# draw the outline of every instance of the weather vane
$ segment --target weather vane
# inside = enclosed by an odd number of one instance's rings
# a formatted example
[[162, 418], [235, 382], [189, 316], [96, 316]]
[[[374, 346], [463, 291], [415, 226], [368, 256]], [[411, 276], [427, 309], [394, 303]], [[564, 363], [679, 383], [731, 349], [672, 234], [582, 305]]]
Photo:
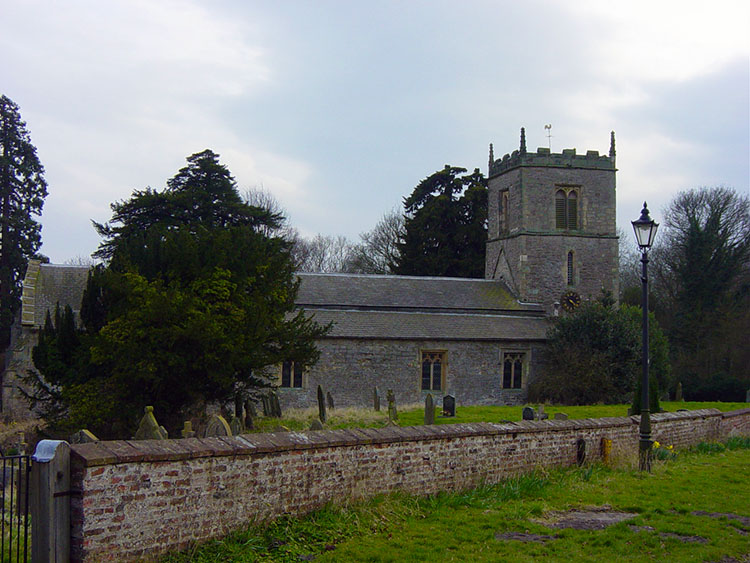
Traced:
[[548, 144], [550, 152], [551, 152], [551, 139], [552, 137], [551, 132], [552, 126], [551, 124], [547, 124], [543, 126], [545, 127], [544, 128], [547, 132], [548, 140]]

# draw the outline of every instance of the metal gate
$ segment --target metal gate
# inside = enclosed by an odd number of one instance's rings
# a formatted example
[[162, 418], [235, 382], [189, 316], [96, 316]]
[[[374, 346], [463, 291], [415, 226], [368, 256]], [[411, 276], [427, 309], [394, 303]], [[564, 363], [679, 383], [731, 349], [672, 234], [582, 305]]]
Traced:
[[10, 562], [25, 562], [30, 560], [31, 530], [31, 524], [29, 514], [29, 495], [30, 455], [9, 455], [2, 457], [2, 472], [0, 476], [2, 480], [2, 494], [0, 532], [0, 559], [1, 563]]

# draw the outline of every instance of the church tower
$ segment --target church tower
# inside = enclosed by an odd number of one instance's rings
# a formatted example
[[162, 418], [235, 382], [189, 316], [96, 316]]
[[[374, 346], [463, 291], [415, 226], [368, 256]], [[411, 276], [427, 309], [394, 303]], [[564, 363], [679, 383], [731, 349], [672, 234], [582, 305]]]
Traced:
[[520, 148], [496, 161], [490, 144], [488, 183], [488, 234], [485, 275], [487, 279], [502, 279], [521, 301], [541, 303], [549, 314], [554, 314], [557, 307], [572, 310], [583, 300], [599, 298], [603, 289], [618, 295], [618, 238], [616, 230], [615, 151], [614, 131], [611, 135], [609, 156], [600, 156], [598, 151], [587, 151], [585, 155], [577, 155], [575, 149], [567, 149], [556, 155], [546, 148], [538, 148], [534, 154], [526, 151], [525, 131], [522, 127]]

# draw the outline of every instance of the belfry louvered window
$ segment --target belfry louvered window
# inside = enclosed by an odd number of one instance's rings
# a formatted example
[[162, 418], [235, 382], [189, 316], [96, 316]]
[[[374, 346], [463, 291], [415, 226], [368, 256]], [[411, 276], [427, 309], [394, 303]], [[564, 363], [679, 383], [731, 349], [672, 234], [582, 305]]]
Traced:
[[578, 195], [575, 189], [565, 190], [561, 189], [556, 192], [555, 199], [555, 212], [556, 228], [566, 230], [578, 230]]

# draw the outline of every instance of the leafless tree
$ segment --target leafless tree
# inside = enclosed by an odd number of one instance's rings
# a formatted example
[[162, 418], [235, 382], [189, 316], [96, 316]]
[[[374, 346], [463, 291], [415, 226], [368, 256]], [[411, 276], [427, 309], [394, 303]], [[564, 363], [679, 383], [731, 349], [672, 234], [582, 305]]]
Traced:
[[352, 256], [353, 246], [347, 238], [341, 235], [335, 236], [318, 234], [311, 239], [298, 238], [295, 243], [299, 271], [306, 272], [320, 272], [324, 273], [345, 272], [352, 272]]
[[377, 274], [391, 274], [399, 256], [398, 244], [404, 235], [404, 214], [398, 206], [385, 213], [372, 230], [360, 234], [360, 243], [355, 246], [353, 252], [353, 270], [358, 273]]

